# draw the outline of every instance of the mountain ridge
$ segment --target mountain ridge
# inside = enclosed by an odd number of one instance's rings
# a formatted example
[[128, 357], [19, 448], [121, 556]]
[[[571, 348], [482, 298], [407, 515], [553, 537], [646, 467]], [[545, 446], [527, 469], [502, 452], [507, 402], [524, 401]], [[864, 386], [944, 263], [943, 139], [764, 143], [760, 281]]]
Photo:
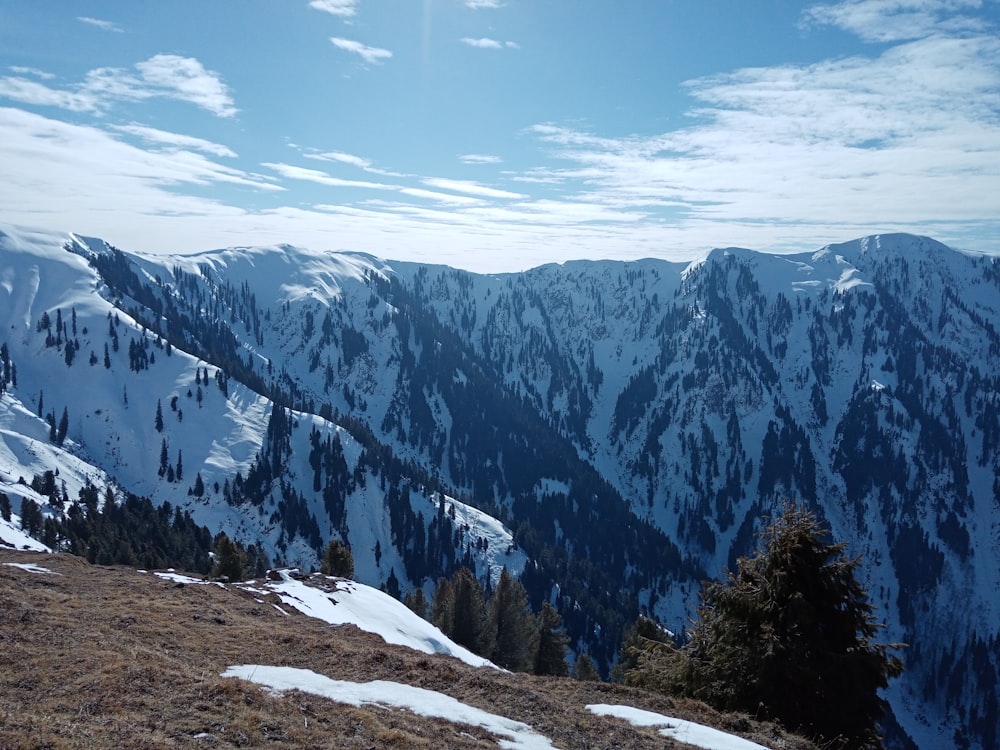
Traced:
[[[135, 459], [135, 480], [158, 501], [169, 498], [236, 534], [263, 533], [274, 549], [303, 561], [316, 551], [298, 525], [285, 529], [288, 514], [316, 518], [319, 540], [348, 533], [369, 582], [383, 584], [391, 570], [404, 588], [424, 584], [463, 557], [495, 570], [473, 538], [445, 547], [429, 517], [452, 501], [480, 505], [502, 521], [535, 606], [547, 598], [560, 606], [577, 647], [607, 661], [616, 645], [593, 638], [596, 626], [609, 638], [627, 617], [646, 610], [680, 631], [704, 576], [714, 576], [748, 550], [761, 519], [788, 495], [806, 500], [866, 562], [867, 584], [889, 627], [888, 637], [911, 642], [909, 674], [889, 691], [897, 717], [922, 747], [944, 730], [989, 745], [994, 717], [970, 703], [970, 697], [988, 695], [998, 661], [967, 675], [958, 666], [996, 641], [1000, 615], [987, 594], [996, 585], [997, 463], [1000, 270], [995, 259], [952, 251], [928, 238], [884, 234], [788, 256], [722, 248], [693, 263], [585, 261], [543, 266], [524, 273], [482, 276], [441, 266], [376, 261], [372, 256], [294, 251], [309, 267], [282, 277], [293, 251], [285, 247], [220, 251], [167, 258], [120, 254], [97, 241], [102, 271], [58, 259], [65, 237], [51, 232], [44, 252], [37, 235], [0, 238], [5, 256], [20, 247], [59, 266], [76, 291], [59, 291], [40, 278], [38, 304], [12, 311], [14, 282], [8, 282], [0, 310], [22, 328], [24, 339], [10, 349], [26, 381], [10, 390], [35, 414], [37, 385], [61, 408], [71, 395], [22, 356], [40, 356], [55, 373], [64, 365], [65, 345], [44, 346], [40, 312], [114, 314], [157, 362], [134, 372], [117, 352], [109, 374], [120, 380], [68, 428], [69, 448], [79, 444], [98, 407], [122, 413], [122, 427], [153, 446]], [[217, 443], [220, 419], [234, 425], [225, 451], [184, 439], [185, 486], [157, 479], [152, 409], [157, 397], [171, 421], [170, 396], [178, 396], [184, 415], [169, 430], [194, 426]], [[198, 499], [185, 494], [195, 470], [211, 485], [236, 470], [270, 488], [267, 500], [219, 503], [225, 488]], [[313, 468], [307, 431], [341, 440], [347, 473]], [[162, 378], [153, 375], [167, 360], [165, 340], [184, 364]], [[419, 494], [395, 511], [385, 507], [405, 486]], [[117, 408], [125, 385], [146, 411]], [[27, 274], [29, 264], [6, 264], [4, 280]], [[95, 374], [102, 370], [98, 335], [91, 332]], [[109, 450], [99, 462], [118, 469], [125, 459]], [[31, 439], [43, 443], [46, 425], [39, 419]], [[411, 485], [401, 477], [418, 468], [423, 478]], [[977, 602], [973, 607], [950, 608], [946, 601]], [[282, 490], [273, 464], [289, 479]], [[373, 564], [376, 542], [385, 564]]]

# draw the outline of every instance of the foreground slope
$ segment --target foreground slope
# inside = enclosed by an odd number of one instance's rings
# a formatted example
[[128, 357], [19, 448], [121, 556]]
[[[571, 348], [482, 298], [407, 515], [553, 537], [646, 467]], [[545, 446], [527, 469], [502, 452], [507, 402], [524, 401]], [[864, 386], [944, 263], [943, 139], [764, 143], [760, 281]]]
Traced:
[[[616, 686], [510, 674], [488, 667], [476, 668], [456, 659], [386, 644], [380, 637], [349, 626], [334, 627], [287, 606], [262, 581], [244, 586], [198, 585], [134, 570], [91, 566], [72, 556], [0, 551], [0, 744], [6, 747], [306, 747], [495, 748], [511, 738], [474, 718], [487, 714], [505, 719], [504, 728], [523, 726], [555, 747], [682, 748], [659, 734], [657, 726], [637, 727], [621, 719], [596, 715], [587, 706], [620, 706], [616, 713], [638, 709], [689, 719], [743, 735], [763, 745], [809, 750], [813, 745], [742, 717], [720, 715], [694, 702], [680, 702]], [[244, 680], [221, 676], [247, 662], [286, 668], [298, 677], [313, 672], [325, 680], [361, 686], [381, 679], [384, 693], [377, 701], [336, 702], [301, 692], [272, 693]], [[427, 702], [448, 700], [464, 709], [447, 720], [389, 708], [395, 695], [419, 691]], [[300, 680], [303, 690], [312, 689], [308, 680]]]

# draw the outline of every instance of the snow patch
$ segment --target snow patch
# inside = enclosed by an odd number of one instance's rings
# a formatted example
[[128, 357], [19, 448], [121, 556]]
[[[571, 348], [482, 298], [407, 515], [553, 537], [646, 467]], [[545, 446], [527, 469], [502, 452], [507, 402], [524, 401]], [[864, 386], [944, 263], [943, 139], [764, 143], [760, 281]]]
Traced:
[[497, 668], [493, 663], [475, 654], [452, 641], [437, 628], [413, 612], [397, 600], [381, 591], [349, 580], [316, 575], [310, 580], [327, 588], [323, 589], [293, 578], [288, 570], [280, 571], [281, 581], [268, 581], [262, 586], [278, 596], [283, 603], [306, 615], [334, 625], [352, 624], [363, 630], [379, 635], [389, 644], [400, 645], [428, 654], [442, 654], [454, 657], [472, 666]]
[[770, 750], [764, 746], [701, 724], [670, 717], [657, 713], [621, 705], [599, 704], [590, 704], [585, 708], [595, 715], [621, 718], [638, 727], [661, 727], [658, 734], [680, 742], [709, 750]]
[[500, 747], [515, 750], [546, 750], [554, 747], [548, 739], [534, 731], [530, 725], [470, 706], [442, 693], [395, 682], [381, 680], [362, 683], [334, 680], [307, 669], [253, 665], [232, 666], [223, 673], [223, 677], [244, 679], [277, 691], [297, 690], [353, 706], [371, 705], [408, 710], [420, 716], [443, 719], [456, 723], [477, 726], [507, 739], [499, 741]]
[[4, 564], [7, 566], [18, 568], [30, 572], [44, 574], [63, 575], [42, 566], [37, 565], [33, 563], [13, 563], [9, 562]]

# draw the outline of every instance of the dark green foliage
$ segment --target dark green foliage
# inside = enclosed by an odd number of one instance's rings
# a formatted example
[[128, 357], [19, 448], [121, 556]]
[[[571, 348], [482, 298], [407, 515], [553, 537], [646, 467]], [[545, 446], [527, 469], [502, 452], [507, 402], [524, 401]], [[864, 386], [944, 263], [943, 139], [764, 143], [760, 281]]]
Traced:
[[403, 602], [409, 609], [422, 618], [427, 619], [427, 608], [428, 604], [422, 588], [417, 588], [412, 592], [408, 592], [404, 597]]
[[878, 748], [883, 745], [876, 726], [887, 706], [877, 692], [901, 671], [901, 663], [889, 650], [895, 647], [872, 642], [879, 629], [865, 590], [854, 576], [860, 561], [844, 556], [845, 544], [826, 542], [826, 532], [812, 513], [792, 503], [761, 534], [762, 545], [751, 558], [739, 558], [737, 573], [706, 584], [689, 643], [679, 651], [665, 645], [650, 643], [626, 678], [631, 683], [699, 698], [722, 710], [741, 711], [781, 722], [788, 729], [802, 733], [831, 748]]
[[592, 659], [588, 654], [584, 653], [577, 656], [572, 675], [574, 679], [581, 681], [600, 681], [600, 676]]
[[326, 575], [344, 578], [353, 578], [354, 572], [354, 565], [352, 553], [348, 547], [338, 540], [331, 540], [326, 548], [321, 566], [321, 572]]
[[212, 571], [213, 576], [226, 579], [232, 582], [245, 580], [246, 557], [244, 551], [232, 542], [225, 533], [220, 533], [216, 538], [215, 552], [216, 561]]
[[648, 617], [640, 615], [633, 626], [627, 630], [623, 638], [618, 661], [611, 670], [611, 679], [616, 682], [624, 682], [627, 674], [637, 666], [639, 658], [648, 643], [671, 644], [670, 634], [654, 620]]
[[[88, 485], [80, 489], [79, 499], [68, 504], [64, 515], [55, 515], [45, 519], [47, 528], [43, 529], [41, 511], [34, 502], [27, 500], [22, 504], [22, 511], [27, 505], [30, 529], [25, 527], [33, 537], [45, 531], [45, 537], [58, 540], [58, 549], [87, 558], [90, 562], [108, 565], [119, 564], [152, 569], [174, 568], [185, 571], [207, 574], [211, 568], [209, 553], [213, 547], [212, 534], [204, 527], [196, 525], [190, 515], [167, 503], [155, 508], [150, 500], [126, 492], [120, 502], [108, 488], [102, 505], [96, 486]], [[31, 484], [47, 485], [47, 479], [36, 477]]]
[[41, 510], [37, 504], [29, 498], [26, 497], [22, 499], [20, 510], [20, 521], [21, 529], [31, 536], [36, 536], [40, 533], [43, 521]]
[[440, 629], [446, 635], [452, 631], [453, 627], [454, 605], [454, 593], [450, 581], [443, 577], [438, 580], [432, 601], [430, 616], [430, 621]]
[[2, 517], [4, 521], [10, 522], [11, 520], [12, 510], [9, 498], [5, 493], [0, 492], [0, 517]]
[[568, 672], [568, 666], [566, 662], [566, 646], [569, 640], [562, 627], [562, 617], [546, 600], [543, 604], [539, 617], [538, 644], [534, 665], [534, 674], [540, 675], [566, 676]]
[[482, 589], [474, 574], [467, 567], [462, 567], [453, 575], [451, 583], [453, 594], [452, 628], [446, 634], [459, 644], [478, 654], [485, 655], [492, 651], [494, 635], [484, 600]]
[[59, 422], [56, 434], [56, 444], [62, 446], [68, 431], [69, 422], [68, 411], [66, 407], [64, 407]]
[[528, 671], [533, 668], [535, 652], [537, 648], [537, 629], [535, 619], [528, 607], [527, 593], [522, 585], [508, 573], [505, 567], [502, 572], [490, 601], [489, 614], [492, 629], [495, 633], [495, 642], [490, 658], [497, 665], [513, 671]]

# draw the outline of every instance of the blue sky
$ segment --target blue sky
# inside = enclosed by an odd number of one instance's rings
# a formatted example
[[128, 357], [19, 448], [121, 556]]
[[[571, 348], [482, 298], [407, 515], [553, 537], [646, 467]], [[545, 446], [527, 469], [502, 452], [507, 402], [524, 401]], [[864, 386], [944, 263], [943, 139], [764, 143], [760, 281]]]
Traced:
[[801, 251], [875, 232], [908, 231], [930, 235], [961, 248], [1000, 253], [1000, 4], [995, 0], [853, 0], [819, 3], [694, 0], [235, 0], [154, 2], [6, 0], [0, 4], [0, 222], [99, 235], [128, 250], [190, 252], [226, 246], [287, 242], [320, 250], [360, 250], [391, 259], [444, 263], [477, 271], [507, 271], [576, 258], [691, 258], [713, 247], [738, 245], [775, 252]]

